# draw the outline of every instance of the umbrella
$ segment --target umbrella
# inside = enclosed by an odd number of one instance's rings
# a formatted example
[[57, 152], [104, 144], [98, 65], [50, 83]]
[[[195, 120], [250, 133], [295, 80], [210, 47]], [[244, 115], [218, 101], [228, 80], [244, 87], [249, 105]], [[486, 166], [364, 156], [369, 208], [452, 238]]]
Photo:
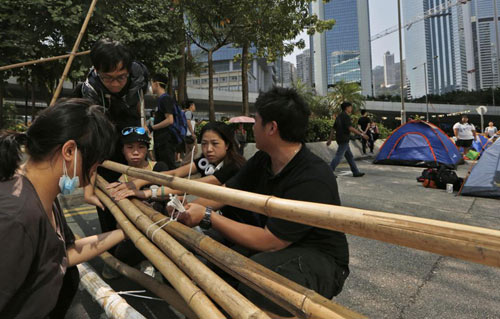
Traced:
[[255, 119], [251, 117], [245, 116], [240, 116], [236, 117], [230, 118], [229, 122], [232, 123], [255, 123]]

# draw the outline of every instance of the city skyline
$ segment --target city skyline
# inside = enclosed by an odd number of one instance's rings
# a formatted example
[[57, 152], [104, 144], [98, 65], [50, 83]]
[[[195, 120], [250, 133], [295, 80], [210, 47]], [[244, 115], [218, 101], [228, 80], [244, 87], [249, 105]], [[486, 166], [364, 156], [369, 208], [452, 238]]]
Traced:
[[[369, 0], [370, 30], [372, 36], [396, 25], [397, 25], [397, 0], [388, 0], [384, 1], [376, 0]], [[383, 59], [385, 52], [389, 51], [394, 54], [395, 62], [399, 62], [398, 32], [395, 32], [386, 36], [371, 42], [372, 58], [372, 66], [383, 66]], [[304, 30], [299, 36], [298, 39], [304, 39], [306, 43], [306, 49], [295, 49], [293, 53], [283, 58], [285, 59], [283, 60], [296, 64], [296, 56], [305, 50], [310, 48], [309, 37]]]

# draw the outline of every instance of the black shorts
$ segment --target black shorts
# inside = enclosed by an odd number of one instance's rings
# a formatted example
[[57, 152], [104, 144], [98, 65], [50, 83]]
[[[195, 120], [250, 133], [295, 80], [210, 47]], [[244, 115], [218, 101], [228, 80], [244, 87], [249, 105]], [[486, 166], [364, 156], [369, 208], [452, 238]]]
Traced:
[[468, 148], [471, 147], [473, 141], [472, 139], [470, 140], [457, 140], [456, 145], [460, 147], [464, 147]]

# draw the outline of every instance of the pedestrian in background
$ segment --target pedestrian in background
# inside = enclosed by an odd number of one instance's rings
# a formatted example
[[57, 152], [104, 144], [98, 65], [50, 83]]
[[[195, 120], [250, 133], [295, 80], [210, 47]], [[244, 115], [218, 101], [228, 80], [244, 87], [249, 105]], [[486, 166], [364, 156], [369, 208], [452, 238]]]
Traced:
[[[196, 110], [196, 106], [193, 100], [187, 100], [184, 106], [184, 111], [186, 119], [187, 125], [187, 130], [185, 140], [185, 153], [186, 155], [184, 161], [185, 162], [191, 161], [191, 157], [195, 157], [198, 151], [196, 146], [197, 144], [197, 137], [195, 132], [196, 124], [196, 120], [194, 114]], [[194, 147], [194, 153], [192, 156], [193, 149]]]
[[356, 177], [361, 177], [365, 175], [365, 173], [359, 171], [354, 160], [354, 157], [349, 147], [350, 137], [350, 132], [359, 135], [364, 139], [368, 141], [368, 136], [364, 133], [354, 128], [352, 124], [350, 116], [352, 113], [353, 107], [350, 102], [344, 102], [340, 105], [342, 111], [337, 118], [331, 131], [328, 141], [326, 143], [328, 147], [331, 144], [334, 132], [338, 146], [336, 154], [330, 164], [330, 166], [334, 172], [344, 155], [355, 178]]
[[[358, 121], [358, 127], [361, 132], [366, 132], [371, 121], [369, 117], [366, 114], [366, 110], [362, 109], [364, 110], [361, 110], [361, 116]], [[366, 147], [368, 142], [367, 140], [362, 138], [361, 140], [362, 146], [362, 150], [363, 154], [366, 154]]]
[[496, 135], [498, 131], [497, 127], [495, 127], [493, 122], [491, 121], [490, 121], [488, 126], [486, 127], [484, 133], [488, 136], [486, 137], [491, 138]]
[[468, 117], [466, 115], [462, 115], [461, 121], [456, 123], [453, 127], [454, 134], [457, 139], [456, 145], [463, 148], [463, 155], [467, 154], [468, 150], [472, 145], [472, 141], [476, 139], [476, 132], [475, 128], [473, 124], [469, 123]]
[[176, 168], [175, 155], [176, 147], [178, 143], [173, 131], [168, 128], [174, 123], [175, 101], [173, 97], [166, 93], [166, 88], [168, 81], [167, 75], [161, 74], [154, 74], [152, 77], [152, 83], [151, 85], [153, 93], [158, 97], [158, 105], [155, 113], [154, 124], [148, 126], [148, 131], [153, 135], [155, 160], [164, 162], [171, 169]]

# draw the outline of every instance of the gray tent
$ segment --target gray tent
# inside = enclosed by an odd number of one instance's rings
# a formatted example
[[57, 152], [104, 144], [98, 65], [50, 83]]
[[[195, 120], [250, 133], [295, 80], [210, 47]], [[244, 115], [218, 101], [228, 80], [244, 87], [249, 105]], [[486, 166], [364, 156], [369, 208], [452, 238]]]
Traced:
[[484, 151], [479, 160], [473, 168], [462, 190], [462, 195], [486, 197], [496, 197], [500, 198], [500, 137], [494, 144]]

